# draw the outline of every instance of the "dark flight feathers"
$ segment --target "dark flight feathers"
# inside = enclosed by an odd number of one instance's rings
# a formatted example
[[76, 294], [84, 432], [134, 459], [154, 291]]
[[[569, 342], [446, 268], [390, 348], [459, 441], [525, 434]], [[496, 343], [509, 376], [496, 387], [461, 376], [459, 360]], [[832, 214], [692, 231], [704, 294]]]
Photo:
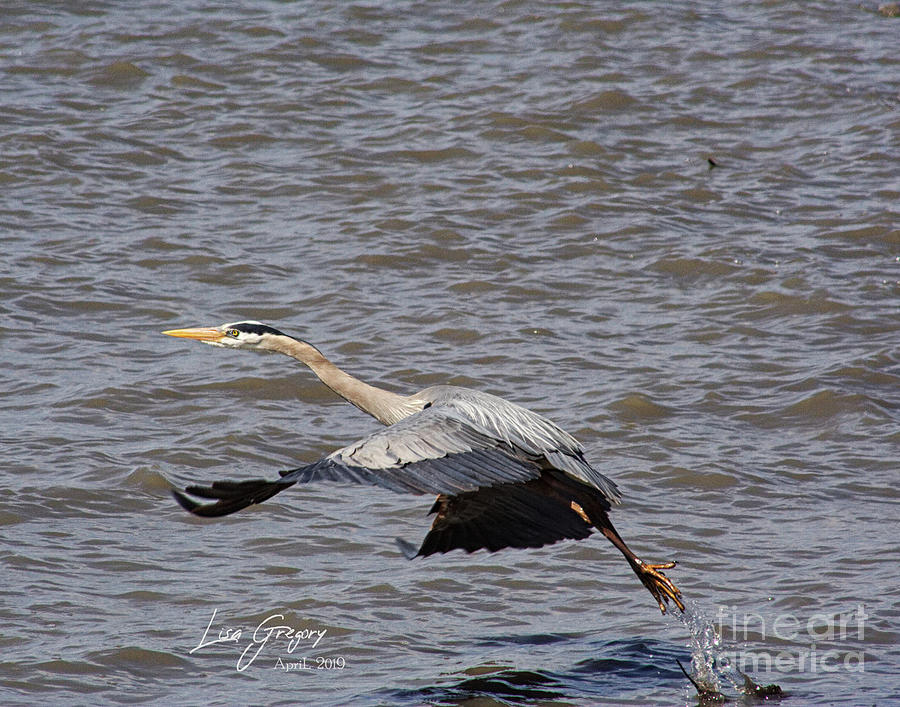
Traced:
[[284, 483], [257, 479], [245, 481], [216, 481], [210, 487], [190, 486], [185, 489], [187, 493], [200, 498], [217, 499], [216, 503], [200, 504], [187, 497], [184, 493], [173, 489], [172, 493], [177, 502], [185, 509], [195, 515], [203, 517], [218, 517], [236, 512], [253, 504], [260, 503], [293, 485], [294, 482]]
[[589, 537], [595, 524], [598, 528], [608, 522], [606, 514], [610, 507], [609, 502], [600, 492], [555, 470], [548, 470], [540, 478], [521, 484], [507, 484], [452, 496], [440, 495], [430, 511], [437, 514], [431, 529], [417, 552], [407, 542], [397, 541], [406, 556], [424, 556], [459, 549], [471, 552], [484, 548], [491, 552], [507, 548], [536, 548], [565, 539], [579, 540]]

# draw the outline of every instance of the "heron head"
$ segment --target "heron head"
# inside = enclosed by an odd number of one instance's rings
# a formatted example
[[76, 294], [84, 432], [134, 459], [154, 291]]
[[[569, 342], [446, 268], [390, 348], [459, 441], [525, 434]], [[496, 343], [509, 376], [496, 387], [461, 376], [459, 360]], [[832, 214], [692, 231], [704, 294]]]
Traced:
[[241, 321], [213, 327], [201, 327], [170, 330], [161, 333], [181, 338], [187, 338], [197, 340], [210, 345], [229, 348], [264, 350], [268, 348], [267, 341], [273, 336], [285, 336], [281, 331], [257, 321]]

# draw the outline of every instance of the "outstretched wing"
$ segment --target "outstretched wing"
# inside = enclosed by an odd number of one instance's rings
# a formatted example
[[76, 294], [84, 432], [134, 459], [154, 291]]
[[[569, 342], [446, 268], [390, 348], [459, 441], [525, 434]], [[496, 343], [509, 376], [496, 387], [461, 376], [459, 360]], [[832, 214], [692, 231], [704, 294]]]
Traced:
[[[587, 464], [576, 441], [544, 418], [493, 396], [451, 387], [434, 388], [435, 402], [420, 411], [331, 454], [312, 464], [282, 472], [279, 481], [214, 482], [210, 487], [191, 486], [186, 489], [187, 494], [202, 498], [215, 499], [216, 503], [202, 505], [179, 492], [173, 492], [179, 503], [193, 514], [204, 516], [226, 515], [267, 499], [294, 484], [318, 481], [346, 482], [375, 485], [397, 492], [420, 494], [430, 493], [453, 497], [495, 487], [511, 488], [540, 478], [545, 470], [556, 469], [573, 482], [587, 486], [609, 501], [618, 501], [618, 491], [613, 483]], [[478, 502], [486, 502], [493, 495], [485, 494]]]
[[188, 495], [218, 501], [210, 504], [200, 504], [179, 491], [172, 491], [179, 504], [195, 515], [210, 517], [226, 515], [263, 501], [296, 483], [319, 481], [348, 482], [381, 486], [392, 491], [417, 494], [458, 494], [496, 485], [520, 483], [540, 477], [542, 461], [479, 429], [452, 407], [432, 406], [366, 437], [354, 444], [338, 450], [315, 463], [282, 472], [280, 480], [218, 481], [208, 487], [192, 486], [185, 489]]

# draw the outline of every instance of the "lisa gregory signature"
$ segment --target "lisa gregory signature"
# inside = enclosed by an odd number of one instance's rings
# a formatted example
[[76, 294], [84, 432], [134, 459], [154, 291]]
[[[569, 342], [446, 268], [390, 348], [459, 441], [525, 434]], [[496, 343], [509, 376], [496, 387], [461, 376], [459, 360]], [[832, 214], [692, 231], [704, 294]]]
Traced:
[[[316, 648], [327, 633], [327, 629], [297, 628], [287, 625], [283, 614], [272, 614], [259, 623], [250, 635], [249, 640], [237, 660], [236, 668], [240, 673], [250, 667], [267, 645], [271, 642], [286, 641], [287, 652], [292, 654], [300, 647]], [[246, 629], [238, 628], [222, 627], [214, 637], [210, 636], [217, 613], [215, 608], [199, 644], [188, 652], [192, 654], [204, 648], [221, 643], [232, 643], [241, 644]]]

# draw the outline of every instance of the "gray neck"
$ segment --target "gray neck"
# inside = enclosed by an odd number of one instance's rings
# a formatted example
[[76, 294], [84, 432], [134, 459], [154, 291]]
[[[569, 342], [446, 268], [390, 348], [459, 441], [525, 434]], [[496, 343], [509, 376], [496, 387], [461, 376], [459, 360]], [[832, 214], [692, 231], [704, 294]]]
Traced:
[[308, 366], [326, 386], [355, 406], [374, 417], [384, 424], [390, 425], [422, 409], [422, 403], [410, 398], [368, 384], [347, 373], [331, 362], [314, 347], [306, 342], [284, 335], [266, 335], [265, 348], [290, 356]]

